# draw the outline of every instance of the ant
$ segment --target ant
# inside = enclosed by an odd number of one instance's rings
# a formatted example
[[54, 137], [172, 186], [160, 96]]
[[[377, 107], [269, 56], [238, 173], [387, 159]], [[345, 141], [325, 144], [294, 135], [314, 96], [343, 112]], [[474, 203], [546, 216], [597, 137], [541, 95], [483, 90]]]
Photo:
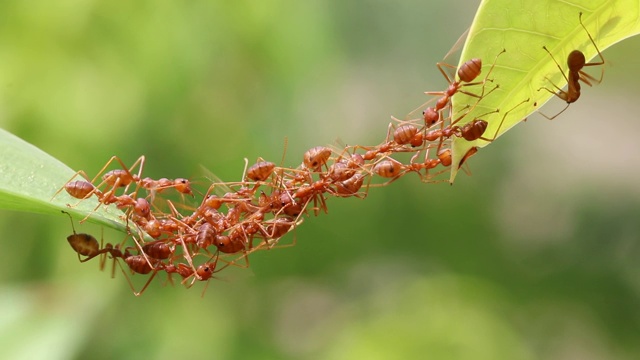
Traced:
[[[125, 187], [125, 193], [132, 182], [139, 182], [144, 163], [145, 157], [141, 156], [134, 164], [131, 169], [127, 169], [121, 159], [116, 156], [112, 156], [109, 160], [92, 180], [88, 181], [81, 180], [75, 181], [71, 181], [79, 175], [88, 180], [89, 178], [84, 171], [80, 170], [75, 173], [59, 190], [55, 192], [51, 199], [52, 200], [64, 189], [73, 197], [83, 200], [88, 198], [95, 193], [100, 199], [109, 198], [113, 195], [118, 187]], [[99, 177], [114, 160], [119, 162], [123, 169], [118, 169], [107, 172], [103, 176], [103, 181], [97, 186], [93, 185]], [[103, 193], [99, 188], [105, 184], [110, 185], [111, 189]], [[131, 171], [139, 164], [140, 168], [138, 175], [131, 174]], [[74, 208], [77, 204], [70, 206]]]
[[[508, 115], [519, 106], [529, 101], [531, 99], [527, 99], [522, 101], [506, 112], [503, 117], [492, 138], [482, 137], [489, 125], [487, 121], [477, 118], [461, 126], [455, 125], [461, 119], [469, 113], [467, 112], [454, 121], [452, 121], [450, 125], [442, 129], [429, 131], [424, 136], [425, 139], [429, 141], [434, 141], [440, 138], [440, 143], [438, 147], [439, 152], [443, 144], [443, 140], [454, 136], [465, 139], [467, 141], [483, 140], [488, 142], [492, 142], [496, 139], [503, 124]], [[499, 109], [480, 115], [480, 117], [499, 112]]]
[[588, 66], [599, 66], [605, 64], [605, 60], [591, 35], [585, 26], [582, 21], [582, 12], [579, 12], [579, 20], [580, 24], [586, 32], [591, 42], [596, 49], [601, 60], [600, 62], [586, 63], [585, 54], [578, 50], [573, 50], [569, 55], [567, 59], [568, 71], [568, 77], [565, 73], [562, 68], [545, 45], [543, 49], [547, 52], [554, 62], [567, 82], [568, 86], [566, 91], [556, 85], [547, 78], [547, 79], [558, 92], [545, 87], [538, 88], [538, 91], [545, 90], [565, 101], [567, 104], [564, 109], [555, 115], [550, 117], [540, 112], [540, 114], [549, 120], [553, 120], [567, 109], [571, 103], [577, 102], [581, 94], [581, 88], [579, 80], [591, 87], [593, 82], [597, 84], [601, 82], [604, 74], [604, 69], [603, 67], [599, 80], [581, 70]]
[[[447, 139], [453, 136], [464, 138], [465, 140], [470, 141], [481, 139], [488, 141], [492, 141], [488, 139], [482, 138], [482, 135], [486, 129], [488, 123], [485, 121], [477, 118], [462, 126], [455, 125], [470, 112], [468, 110], [467, 112], [451, 122], [448, 126], [441, 129], [431, 130], [423, 135], [424, 139], [428, 141], [433, 141], [440, 139], [438, 149], [441, 149], [443, 144], [443, 140]], [[499, 110], [497, 109], [478, 116], [480, 117], [499, 112]]]
[[[392, 116], [392, 120], [400, 122], [400, 124], [397, 128], [391, 123], [389, 124], [386, 138], [384, 142], [376, 146], [361, 146], [357, 145], [353, 148], [366, 150], [366, 152], [361, 156], [364, 161], [374, 160], [380, 155], [384, 156], [390, 153], [401, 152], [410, 152], [417, 151], [413, 148], [423, 145], [423, 134], [417, 126], [409, 122], [400, 120]], [[411, 144], [411, 148], [404, 145]], [[393, 136], [393, 140], [389, 139]]]
[[156, 180], [147, 177], [139, 181], [139, 186], [145, 189], [149, 194], [150, 199], [153, 201], [156, 195], [157, 194], [168, 188], [173, 188], [182, 195], [190, 195], [193, 197], [194, 195], [191, 188], [191, 184], [189, 180], [184, 178], [180, 178], [172, 179], [163, 178]]
[[[482, 60], [478, 58], [471, 59], [462, 64], [457, 70], [458, 80], [450, 78], [444, 68], [446, 67], [455, 69], [455, 66], [446, 63], [440, 62], [436, 64], [439, 70], [450, 85], [445, 91], [430, 91], [424, 93], [428, 95], [440, 95], [436, 102], [435, 107], [427, 107], [422, 114], [427, 128], [431, 127], [440, 120], [440, 112], [450, 103], [450, 99], [457, 93], [461, 93], [473, 97], [478, 98], [479, 101], [491, 92], [485, 94], [485, 85], [487, 81], [493, 81], [488, 78], [494, 68], [499, 56], [507, 51], [504, 49], [498, 53], [485, 77], [482, 81], [472, 82], [481, 74]], [[476, 94], [461, 90], [462, 87], [479, 85], [483, 84], [482, 90], [480, 94]]]
[[[228, 262], [221, 267], [218, 267], [219, 253], [216, 252], [208, 261], [198, 266], [195, 272], [183, 278], [182, 284], [189, 288], [193, 286], [196, 280], [202, 281], [206, 281], [206, 284], [201, 295], [203, 298], [211, 278], [214, 278], [214, 274], [226, 268], [232, 264]], [[194, 277], [190, 284], [185, 284], [190, 277]], [[184, 274], [180, 274], [181, 276]]]
[[[523, 104], [531, 100], [527, 98], [516, 105], [505, 113], [492, 138], [483, 137], [483, 135], [486, 130], [488, 126], [488, 122], [484, 120], [480, 119], [475, 119], [459, 128], [460, 134], [458, 136], [463, 138], [468, 141], [483, 140], [489, 142], [493, 142], [498, 136], [501, 128], [505, 120], [510, 113], [518, 107]], [[491, 112], [486, 114], [493, 113]], [[497, 110], [494, 112], [498, 112]]]
[[[96, 257], [101, 256], [100, 265], [100, 269], [104, 269], [107, 254], [110, 254], [114, 261], [114, 265], [112, 271], [112, 277], [115, 277], [115, 263], [117, 262], [117, 258], [121, 258], [127, 261], [131, 256], [127, 249], [124, 253], [119, 249], [120, 245], [113, 246], [110, 242], [102, 246], [98, 242], [92, 235], [83, 233], [78, 234], [75, 230], [71, 214], [65, 211], [61, 212], [68, 215], [71, 221], [73, 232], [73, 234], [68, 236], [67, 239], [70, 245], [76, 252], [80, 262], [86, 262]], [[125, 273], [128, 282], [132, 286], [127, 274]], [[80, 257], [81, 255], [86, 257], [83, 259]]]
[[[417, 173], [420, 177], [421, 181], [426, 183], [433, 182], [432, 178], [439, 175], [442, 172], [439, 172], [434, 175], [430, 175], [428, 171], [441, 164], [447, 168], [451, 163], [451, 152], [448, 148], [439, 150], [436, 159], [429, 159], [429, 152], [431, 149], [428, 148], [425, 153], [424, 160], [422, 163], [415, 161], [421, 152], [418, 152], [412, 157], [408, 165], [402, 165], [402, 174], [407, 173], [412, 171]], [[424, 175], [420, 172], [424, 169], [426, 173]]]

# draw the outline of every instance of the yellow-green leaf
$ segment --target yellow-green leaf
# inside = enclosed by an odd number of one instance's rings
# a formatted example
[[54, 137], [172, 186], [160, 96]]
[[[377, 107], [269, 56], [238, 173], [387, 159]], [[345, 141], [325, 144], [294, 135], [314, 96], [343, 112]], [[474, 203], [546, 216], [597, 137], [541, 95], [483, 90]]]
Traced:
[[[551, 87], [549, 80], [560, 87], [566, 85], [566, 81], [549, 55], [542, 48], [546, 46], [566, 72], [566, 58], [570, 52], [577, 49], [583, 52], [588, 60], [597, 56], [597, 51], [579, 21], [579, 13], [583, 12], [582, 21], [601, 51], [620, 41], [640, 33], [640, 2], [636, 0], [591, 0], [569, 1], [547, 0], [534, 1], [484, 0], [480, 5], [461, 55], [460, 64], [471, 58], [482, 58], [484, 75], [488, 72], [498, 53], [505, 49], [505, 53], [499, 56], [490, 77], [493, 81], [486, 84], [488, 91], [494, 84], [500, 87], [481, 100], [476, 107], [457, 124], [461, 126], [482, 114], [499, 108], [499, 112], [482, 118], [490, 123], [483, 136], [492, 139], [502, 121], [498, 137], [517, 124], [553, 97], [548, 91], [537, 91], [542, 87]], [[453, 163], [450, 181], [454, 180], [461, 160], [472, 147], [482, 148], [490, 143], [481, 139], [471, 142], [456, 137], [452, 144]], [[462, 94], [456, 94], [453, 99], [454, 114], [462, 114], [467, 106], [475, 104], [476, 99]], [[595, 76], [599, 78], [599, 70], [593, 69]], [[517, 107], [516, 105], [528, 99], [529, 101]], [[514, 109], [506, 116], [509, 109]]]
[[[0, 208], [5, 209], [57, 215], [63, 216], [59, 211], [64, 210], [81, 219], [92, 213], [88, 221], [108, 226], [121, 231], [125, 231], [125, 225], [120, 217], [123, 213], [113, 207], [98, 206], [98, 200], [94, 197], [81, 201], [70, 196], [63, 190], [52, 200], [53, 195], [69, 181], [75, 172], [61, 162], [34, 146], [0, 128]], [[76, 206], [68, 207], [68, 203]], [[97, 206], [97, 210], [92, 212]]]

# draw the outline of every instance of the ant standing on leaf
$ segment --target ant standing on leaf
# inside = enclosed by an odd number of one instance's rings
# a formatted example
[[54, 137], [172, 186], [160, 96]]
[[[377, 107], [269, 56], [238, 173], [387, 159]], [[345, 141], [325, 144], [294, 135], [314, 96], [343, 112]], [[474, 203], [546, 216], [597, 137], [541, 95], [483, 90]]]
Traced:
[[[442, 96], [436, 102], [436, 107], [429, 107], [422, 112], [426, 127], [430, 127], [436, 123], [441, 119], [441, 111], [448, 105], [450, 105], [451, 99], [454, 95], [458, 93], [477, 98], [479, 101], [493, 91], [494, 89], [485, 94], [485, 86], [488, 81], [493, 81], [489, 77], [494, 68], [497, 60], [507, 50], [503, 49], [500, 53], [497, 54], [492, 65], [482, 81], [472, 82], [481, 74], [482, 60], [478, 58], [474, 58], [465, 62], [457, 69], [457, 73], [459, 80], [451, 79], [447, 74], [444, 67], [455, 69], [455, 66], [441, 62], [437, 63], [437, 67], [450, 85], [445, 91], [429, 91], [424, 93], [428, 95], [438, 95]], [[482, 85], [482, 89], [480, 94], [476, 94], [461, 90], [461, 87]]]
[[553, 83], [549, 80], [551, 84], [558, 92], [542, 86], [538, 91], [545, 90], [565, 101], [567, 104], [563, 110], [551, 117], [541, 113], [540, 114], [551, 121], [564, 112], [568, 108], [570, 104], [576, 102], [579, 98], [581, 94], [581, 89], [580, 80], [591, 87], [593, 82], [597, 84], [601, 82], [604, 72], [603, 67], [599, 80], [583, 71], [583, 68], [589, 66], [600, 66], [605, 64], [605, 60], [602, 55], [590, 33], [586, 28], [582, 21], [582, 12], [579, 13], [579, 22], [587, 34], [591, 42], [596, 49], [601, 61], [590, 63], [586, 63], [585, 54], [578, 50], [573, 50], [569, 55], [567, 59], [568, 71], [568, 77], [546, 46], [542, 47], [549, 55], [555, 63], [568, 84], [567, 90], [564, 90]]

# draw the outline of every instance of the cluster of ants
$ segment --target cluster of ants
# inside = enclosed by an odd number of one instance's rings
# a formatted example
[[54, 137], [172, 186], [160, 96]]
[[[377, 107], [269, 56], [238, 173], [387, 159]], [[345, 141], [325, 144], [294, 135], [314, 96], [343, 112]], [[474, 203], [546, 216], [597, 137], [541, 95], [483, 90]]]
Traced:
[[[94, 196], [99, 200], [99, 207], [114, 204], [123, 211], [128, 233], [121, 244], [101, 244], [92, 235], [73, 232], [67, 239], [82, 263], [99, 256], [103, 268], [108, 255], [120, 266], [136, 296], [143, 293], [158, 272], [166, 273], [170, 282], [174, 273], [180, 276], [182, 284], [190, 288], [196, 281], [209, 281], [216, 273], [230, 266], [248, 267], [250, 253], [296, 244], [279, 244], [280, 239], [301, 224], [306, 216], [327, 211], [327, 197], [366, 197], [370, 187], [386, 185], [409, 173], [417, 173], [423, 182], [437, 182], [437, 176], [452, 166], [459, 167], [478, 150], [474, 146], [458, 164], [452, 164], [450, 144], [453, 137], [471, 141], [479, 140], [493, 141], [510, 112], [530, 99], [524, 100], [505, 113], [493, 137], [485, 137], [487, 122], [477, 117], [462, 126], [456, 125], [498, 87], [489, 77], [496, 61], [482, 80], [477, 80], [481, 73], [482, 63], [481, 59], [471, 59], [457, 68], [457, 77], [450, 78], [444, 68], [455, 68], [442, 62], [436, 65], [449, 83], [447, 90], [426, 92], [436, 104], [422, 109], [422, 116], [409, 120], [393, 119], [388, 128], [385, 141], [375, 146], [345, 146], [342, 150], [319, 145], [304, 152], [301, 164], [293, 169], [260, 159], [250, 167], [245, 159], [245, 169], [240, 182], [213, 182], [204, 193], [194, 189], [190, 181], [184, 178], [155, 180], [141, 177], [146, 157], [141, 157], [129, 168], [117, 157], [113, 156], [92, 180], [82, 171], [77, 172], [54, 196], [64, 190], [79, 202]], [[582, 71], [585, 66], [602, 65], [604, 60], [599, 52], [602, 62], [586, 63], [584, 55], [576, 49], [568, 57], [569, 75], [565, 75], [561, 67], [545, 47], [569, 84], [566, 91], [553, 84], [555, 90], [543, 88], [570, 104], [580, 97], [580, 80], [590, 85], [589, 81], [600, 82]], [[460, 92], [478, 100], [458, 114], [452, 112], [451, 98]], [[120, 260], [124, 260], [131, 273], [151, 275], [140, 291], [136, 291]], [[166, 191], [174, 191], [182, 196], [183, 202], [172, 201], [161, 195]], [[399, 160], [400, 154], [410, 154], [409, 162]], [[114, 161], [119, 164], [119, 168], [105, 172]], [[191, 206], [184, 201], [185, 195], [194, 198]], [[480, 88], [477, 93], [469, 91], [471, 87]], [[85, 180], [73, 180], [80, 174]], [[133, 244], [125, 244], [131, 238]]]

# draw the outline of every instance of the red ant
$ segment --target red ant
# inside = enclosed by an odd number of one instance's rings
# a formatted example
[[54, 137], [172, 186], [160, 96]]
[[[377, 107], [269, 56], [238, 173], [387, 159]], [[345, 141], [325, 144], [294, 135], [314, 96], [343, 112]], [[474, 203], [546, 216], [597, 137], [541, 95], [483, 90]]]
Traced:
[[[384, 143], [374, 147], [356, 146], [356, 148], [362, 148], [367, 150], [362, 157], [365, 161], [373, 160], [381, 154], [386, 154], [396, 152], [411, 152], [415, 150], [401, 146], [408, 142], [404, 142], [404, 137], [408, 136], [409, 133], [413, 132], [412, 125], [402, 125], [394, 131], [394, 140], [389, 142], [390, 130]], [[417, 128], [412, 139], [422, 135], [422, 133], [418, 133]], [[396, 139], [396, 133], [398, 139], [404, 143], [400, 144]], [[419, 141], [418, 147], [422, 144], [422, 138]], [[413, 140], [408, 141], [411, 142], [413, 147]]]
[[[200, 265], [199, 265], [194, 273], [188, 276], [183, 278], [182, 284], [186, 284], [187, 280], [191, 277], [194, 277], [190, 284], [185, 285], [188, 289], [194, 284], [196, 280], [203, 281], [207, 282], [205, 286], [201, 295], [203, 297], [209, 284], [209, 281], [213, 278], [215, 273], [219, 272], [229, 266], [232, 263], [226, 263], [223, 267], [218, 267], [219, 254], [215, 253], [210, 260]], [[215, 256], [215, 260], [211, 261], [212, 260]]]
[[[415, 162], [415, 160], [418, 156], [419, 152], [414, 155], [411, 159], [410, 164], [406, 165], [402, 165], [402, 169], [403, 173], [410, 172], [410, 171], [417, 172], [420, 177], [422, 182], [435, 182], [430, 180], [441, 173], [440, 171], [434, 175], [429, 175], [429, 170], [434, 168], [441, 164], [446, 167], [451, 164], [451, 153], [450, 149], [443, 149], [439, 150], [436, 159], [429, 159], [429, 153], [430, 149], [426, 149], [424, 160], [422, 163]], [[424, 168], [426, 174], [423, 175], [421, 172]]]
[[[91, 184], [95, 183], [96, 180], [115, 159], [122, 167], [122, 169], [117, 169], [109, 171], [102, 176], [103, 181], [99, 185], [95, 186], [96, 191], [104, 184], [111, 186], [111, 189], [105, 192], [105, 195], [110, 195], [114, 194], [116, 189], [120, 187], [125, 187], [124, 193], [132, 183], [136, 183], [140, 181], [140, 177], [144, 166], [145, 158], [144, 156], [139, 157], [129, 170], [120, 158], [116, 156], [112, 156], [93, 179], [91, 180]], [[132, 174], [132, 172], [139, 164], [139, 170], [137, 175]]]
[[[441, 97], [437, 99], [435, 107], [428, 107], [422, 112], [426, 127], [429, 128], [440, 120], [440, 112], [450, 103], [450, 99], [457, 93], [461, 93], [470, 96], [478, 98], [478, 101], [486, 96], [484, 85], [488, 81], [492, 81], [487, 79], [493, 70], [499, 56], [506, 52], [506, 48], [499, 52], [483, 81], [473, 82], [481, 73], [482, 60], [478, 58], [474, 58], [467, 61], [460, 66], [457, 71], [458, 81], [449, 77], [444, 67], [455, 69], [455, 66], [440, 62], [436, 64], [439, 70], [450, 85], [445, 91], [434, 91], [424, 92], [428, 95], [440, 95]], [[483, 85], [482, 90], [480, 94], [476, 94], [461, 90], [462, 87], [479, 85]]]
[[[467, 141], [483, 140], [488, 142], [492, 142], [496, 139], [503, 124], [508, 115], [519, 106], [529, 101], [531, 99], [526, 99], [516, 105], [505, 113], [492, 138], [482, 137], [488, 126], [488, 121], [477, 118], [461, 126], [453, 125], [469, 113], [467, 112], [454, 121], [452, 121], [450, 125], [442, 129], [429, 131], [423, 137], [428, 141], [434, 141], [440, 138], [439, 150], [443, 144], [442, 140], [455, 136], [466, 140]], [[499, 112], [499, 109], [480, 115], [480, 117], [490, 114]]]
[[327, 147], [321, 146], [317, 146], [310, 149], [304, 153], [303, 160], [305, 167], [311, 171], [318, 171], [328, 160], [332, 153], [331, 149]]
[[149, 194], [150, 199], [153, 201], [156, 194], [161, 192], [165, 189], [169, 188], [173, 188], [181, 194], [194, 196], [191, 188], [191, 184], [189, 180], [184, 178], [180, 178], [172, 179], [163, 178], [156, 180], [147, 177], [139, 181], [139, 186], [145, 189]]
[[[91, 181], [77, 180], [79, 181], [71, 181], [79, 175], [82, 175], [85, 179], [89, 179], [85, 172], [81, 170], [77, 172], [52, 196], [51, 201], [64, 189], [72, 196], [81, 200], [88, 199], [91, 195], [96, 194], [99, 199], [110, 199], [114, 195], [116, 188], [124, 186], [126, 190], [131, 183], [139, 181], [142, 168], [144, 164], [144, 156], [141, 156], [134, 164], [131, 169], [127, 170], [123, 162], [118, 157], [113, 156], [103, 167]], [[122, 165], [123, 169], [112, 170], [104, 174], [102, 182], [97, 186], [92, 185], [97, 179], [115, 159]], [[131, 171], [140, 163], [140, 170], [138, 175], [132, 175]], [[100, 191], [100, 187], [104, 184], [110, 185], [111, 189], [105, 192]], [[85, 217], [81, 222], [87, 219]], [[70, 207], [78, 205], [76, 204]]]
[[[156, 193], [161, 191], [166, 188], [172, 187], [182, 194], [193, 195], [191, 190], [190, 183], [187, 179], [179, 178], [172, 180], [166, 179], [154, 180], [148, 177], [141, 180], [141, 175], [144, 165], [145, 159], [144, 155], [138, 158], [131, 168], [128, 169], [121, 159], [116, 156], [112, 156], [111, 158], [91, 181], [72, 181], [77, 175], [81, 175], [87, 179], [89, 178], [84, 171], [79, 171], [60, 189], [54, 194], [51, 201], [63, 188], [73, 197], [83, 200], [94, 194], [97, 195], [101, 202], [105, 199], [113, 199], [116, 189], [120, 187], [125, 187], [125, 193], [130, 185], [135, 182], [137, 185], [136, 191], [130, 197], [135, 197], [139, 188], [142, 187], [150, 193], [151, 199], [153, 199]], [[102, 177], [103, 181], [96, 186], [92, 185], [113, 161], [117, 161], [122, 167], [122, 169], [116, 169], [106, 172]], [[111, 187], [108, 191], [104, 192], [99, 189], [105, 184]], [[139, 170], [137, 174], [133, 174], [132, 170], [139, 166]]]
[[[446, 127], [436, 130], [431, 130], [423, 135], [424, 139], [428, 141], [434, 141], [440, 138], [440, 142], [438, 148], [441, 148], [444, 140], [454, 136], [462, 138], [468, 141], [474, 141], [472, 140], [482, 139], [488, 141], [492, 141], [481, 137], [487, 126], [487, 122], [480, 119], [476, 119], [462, 126], [454, 125], [457, 123], [469, 113], [469, 110], [467, 112], [453, 121]], [[480, 117], [494, 113], [499, 112], [499, 109], [480, 115]]]
[[482, 136], [485, 132], [488, 126], [489, 125], [487, 121], [480, 119], [475, 119], [459, 128], [459, 133], [460, 131], [459, 137], [461, 137], [468, 141], [483, 140], [489, 142], [493, 142], [498, 136], [501, 128], [505, 120], [510, 113], [518, 107], [523, 104], [530, 101], [529, 97], [528, 99], [524, 100], [517, 104], [512, 108], [507, 111], [503, 116], [492, 138], [487, 138]]
[[585, 54], [578, 50], [573, 50], [569, 55], [567, 59], [568, 71], [568, 77], [565, 73], [562, 68], [545, 45], [543, 49], [547, 52], [554, 62], [567, 82], [568, 86], [566, 91], [556, 85], [547, 78], [547, 79], [557, 91], [552, 90], [542, 86], [538, 91], [545, 90], [565, 101], [567, 104], [564, 109], [555, 115], [550, 117], [540, 112], [547, 119], [552, 120], [564, 112], [568, 108], [570, 104], [576, 102], [579, 98], [581, 94], [581, 87], [579, 81], [583, 82], [589, 86], [593, 86], [591, 82], [600, 83], [603, 77], [604, 71], [603, 67], [599, 80], [581, 70], [585, 67], [590, 66], [599, 66], [605, 64], [605, 60], [602, 55], [590, 33], [586, 28], [582, 21], [582, 12], [579, 12], [579, 20], [580, 24], [586, 32], [591, 42], [596, 49], [601, 60], [600, 62], [586, 63]]
[[[172, 179], [163, 178], [156, 180], [148, 177], [141, 178], [146, 156], [140, 156], [129, 170], [121, 159], [114, 155], [103, 167], [98, 174], [102, 173], [114, 160], [118, 161], [123, 168], [112, 170], [103, 175], [103, 182], [113, 187], [111, 193], [118, 187], [125, 187], [125, 192], [132, 183], [137, 183], [137, 188], [134, 194], [137, 194], [138, 189], [141, 187], [148, 191], [153, 202], [156, 194], [167, 188], [173, 188], [180, 193], [184, 195], [193, 195], [190, 183], [188, 179], [180, 178]], [[138, 174], [132, 174], [132, 172], [139, 164], [139, 169]]]
[[[98, 173], [98, 175], [105, 171], [108, 166], [115, 160], [120, 163], [123, 169], [115, 169], [107, 172], [102, 176], [103, 182], [109, 185], [114, 189], [121, 187], [125, 187], [125, 192], [129, 185], [135, 182], [139, 182], [141, 178], [141, 174], [143, 170], [145, 160], [144, 156], [139, 157], [129, 170], [118, 156], [112, 156], [111, 158]], [[132, 174], [133, 169], [139, 165], [140, 167], [137, 175]]]

